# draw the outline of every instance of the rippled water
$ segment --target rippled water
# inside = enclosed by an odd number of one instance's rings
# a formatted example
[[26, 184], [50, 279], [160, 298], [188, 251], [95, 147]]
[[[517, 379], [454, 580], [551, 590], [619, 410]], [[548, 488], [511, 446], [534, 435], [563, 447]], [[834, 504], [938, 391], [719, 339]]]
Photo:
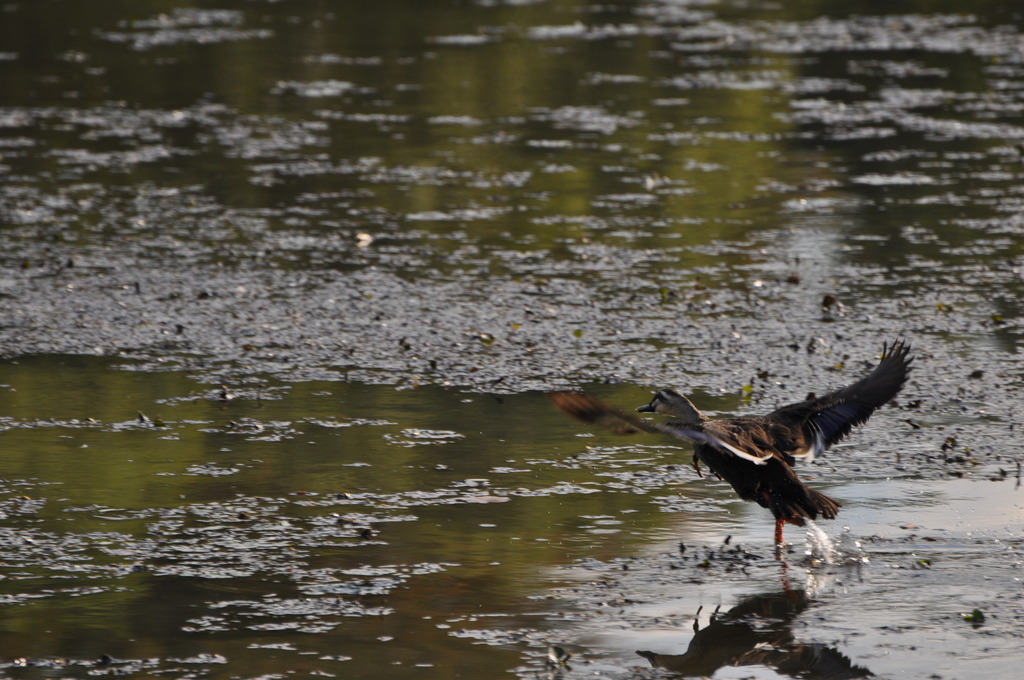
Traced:
[[[1022, 629], [1020, 461], [1017, 427], [1021, 387], [1024, 17], [1015, 3], [758, 3], [702, 1], [377, 3], [227, 1], [202, 8], [149, 0], [95, 3], [15, 0], [0, 8], [0, 523], [7, 550], [0, 562], [0, 665], [12, 678], [95, 674], [266, 677], [292, 674], [409, 677], [650, 677], [660, 668], [717, 678], [790, 675], [1002, 678]], [[645, 403], [654, 387], [677, 386], [712, 414], [758, 413], [853, 380], [871, 366], [884, 340], [903, 335], [916, 347], [915, 371], [898, 401], [801, 475], [845, 504], [815, 538], [789, 526], [785, 561], [771, 554], [771, 519], [714, 480], [695, 478], [686, 448], [592, 432], [552, 411], [542, 391], [580, 386], [623, 408]], [[696, 658], [708, 639], [718, 656]]]

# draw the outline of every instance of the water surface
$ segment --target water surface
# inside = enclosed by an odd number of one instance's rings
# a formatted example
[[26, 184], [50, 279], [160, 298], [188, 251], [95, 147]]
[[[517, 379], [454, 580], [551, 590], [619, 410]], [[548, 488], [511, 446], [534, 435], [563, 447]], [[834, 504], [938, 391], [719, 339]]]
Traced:
[[[661, 673], [768, 677], [826, 672], [808, 665], [808, 655], [833, 661], [831, 674], [1000, 678], [1022, 634], [1018, 416], [1021, 390], [1023, 17], [1015, 3], [790, 3], [615, 1], [325, 3], [230, 0], [200, 7], [156, 0], [94, 3], [12, 1], [0, 11], [0, 523], [8, 546], [0, 582], [0, 662], [8, 676], [161, 675], [250, 677], [292, 674], [415, 677], [571, 676], [644, 677]], [[770, 519], [714, 480], [696, 479], [684, 445], [591, 432], [553, 412], [542, 391], [575, 386], [627, 408], [645, 402], [654, 387], [677, 386], [712, 414], [756, 413], [853, 381], [872, 366], [884, 340], [903, 335], [917, 348], [914, 374], [898, 400], [802, 476], [845, 504], [839, 521], [821, 524], [842, 558], [830, 565], [791, 527], [786, 562], [772, 559]], [[694, 667], [685, 650], [717, 636], [732, 655]]]

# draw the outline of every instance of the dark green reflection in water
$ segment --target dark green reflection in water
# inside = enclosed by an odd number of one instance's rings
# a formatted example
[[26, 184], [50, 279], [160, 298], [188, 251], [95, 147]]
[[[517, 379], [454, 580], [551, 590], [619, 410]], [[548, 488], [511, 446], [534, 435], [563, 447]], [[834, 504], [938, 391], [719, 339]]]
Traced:
[[[652, 497], [677, 494], [679, 452], [616, 447], [622, 440], [572, 438], [575, 429], [537, 393], [498, 398], [435, 388], [407, 390], [342, 383], [307, 383], [231, 388], [238, 396], [226, 402], [182, 374], [125, 371], [106, 358], [28, 357], [4, 363], [0, 397], [4, 530], [9, 544], [0, 591], [6, 602], [0, 654], [6, 658], [62, 656], [89, 662], [105, 653], [120, 660], [154, 658], [161, 669], [178, 657], [223, 654], [229, 675], [264, 669], [335, 668], [325, 655], [353, 656], [337, 670], [364, 674], [381, 661], [435, 664], [438, 676], [482, 664], [500, 674], [515, 657], [466, 644], [450, 633], [484, 627], [489, 615], [505, 629], [538, 624], [533, 597], [555, 581], [550, 569], [582, 557], [618, 556], [664, 530], [669, 520], [685, 528], [685, 519], [660, 512]], [[282, 645], [316, 655], [256, 649], [252, 645]], [[615, 397], [641, 402], [643, 391], [628, 387]], [[717, 502], [705, 498], [705, 512]]]

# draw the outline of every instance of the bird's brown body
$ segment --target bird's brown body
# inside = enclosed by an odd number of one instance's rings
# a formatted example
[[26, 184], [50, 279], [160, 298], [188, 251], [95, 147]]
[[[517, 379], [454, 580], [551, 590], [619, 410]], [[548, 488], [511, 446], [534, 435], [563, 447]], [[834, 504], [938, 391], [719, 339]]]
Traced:
[[717, 476], [729, 483], [742, 499], [755, 502], [771, 511], [776, 519], [776, 543], [782, 543], [782, 523], [804, 526], [806, 519], [834, 518], [840, 506], [838, 502], [806, 486], [791, 468], [797, 459], [810, 460], [846, 436], [856, 426], [865, 422], [874, 411], [894, 398], [907, 379], [912, 359], [909, 346], [901, 340], [883, 348], [883, 359], [871, 373], [850, 386], [777, 409], [765, 416], [741, 417], [713, 420], [700, 413], [687, 398], [670, 389], [658, 390], [650, 403], [636, 410], [670, 415], [674, 420], [663, 423], [639, 418], [613, 408], [587, 395], [576, 392], [558, 392], [548, 395], [560, 409], [584, 422], [602, 425], [620, 432], [642, 431], [667, 434], [692, 442], [698, 473], [701, 462]]

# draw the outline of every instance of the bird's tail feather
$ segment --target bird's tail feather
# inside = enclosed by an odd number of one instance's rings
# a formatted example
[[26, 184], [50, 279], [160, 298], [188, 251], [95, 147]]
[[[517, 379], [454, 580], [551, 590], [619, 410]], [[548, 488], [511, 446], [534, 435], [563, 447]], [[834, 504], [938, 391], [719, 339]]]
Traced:
[[835, 519], [841, 504], [826, 495], [811, 489], [806, 489], [807, 495], [804, 499], [787, 499], [775, 498], [771, 509], [776, 518], [784, 519], [789, 523], [799, 526], [805, 526], [805, 519], [816, 519], [820, 517], [827, 519]]
[[835, 519], [841, 504], [830, 497], [814, 490], [808, 489], [810, 500], [820, 516], [826, 519]]

